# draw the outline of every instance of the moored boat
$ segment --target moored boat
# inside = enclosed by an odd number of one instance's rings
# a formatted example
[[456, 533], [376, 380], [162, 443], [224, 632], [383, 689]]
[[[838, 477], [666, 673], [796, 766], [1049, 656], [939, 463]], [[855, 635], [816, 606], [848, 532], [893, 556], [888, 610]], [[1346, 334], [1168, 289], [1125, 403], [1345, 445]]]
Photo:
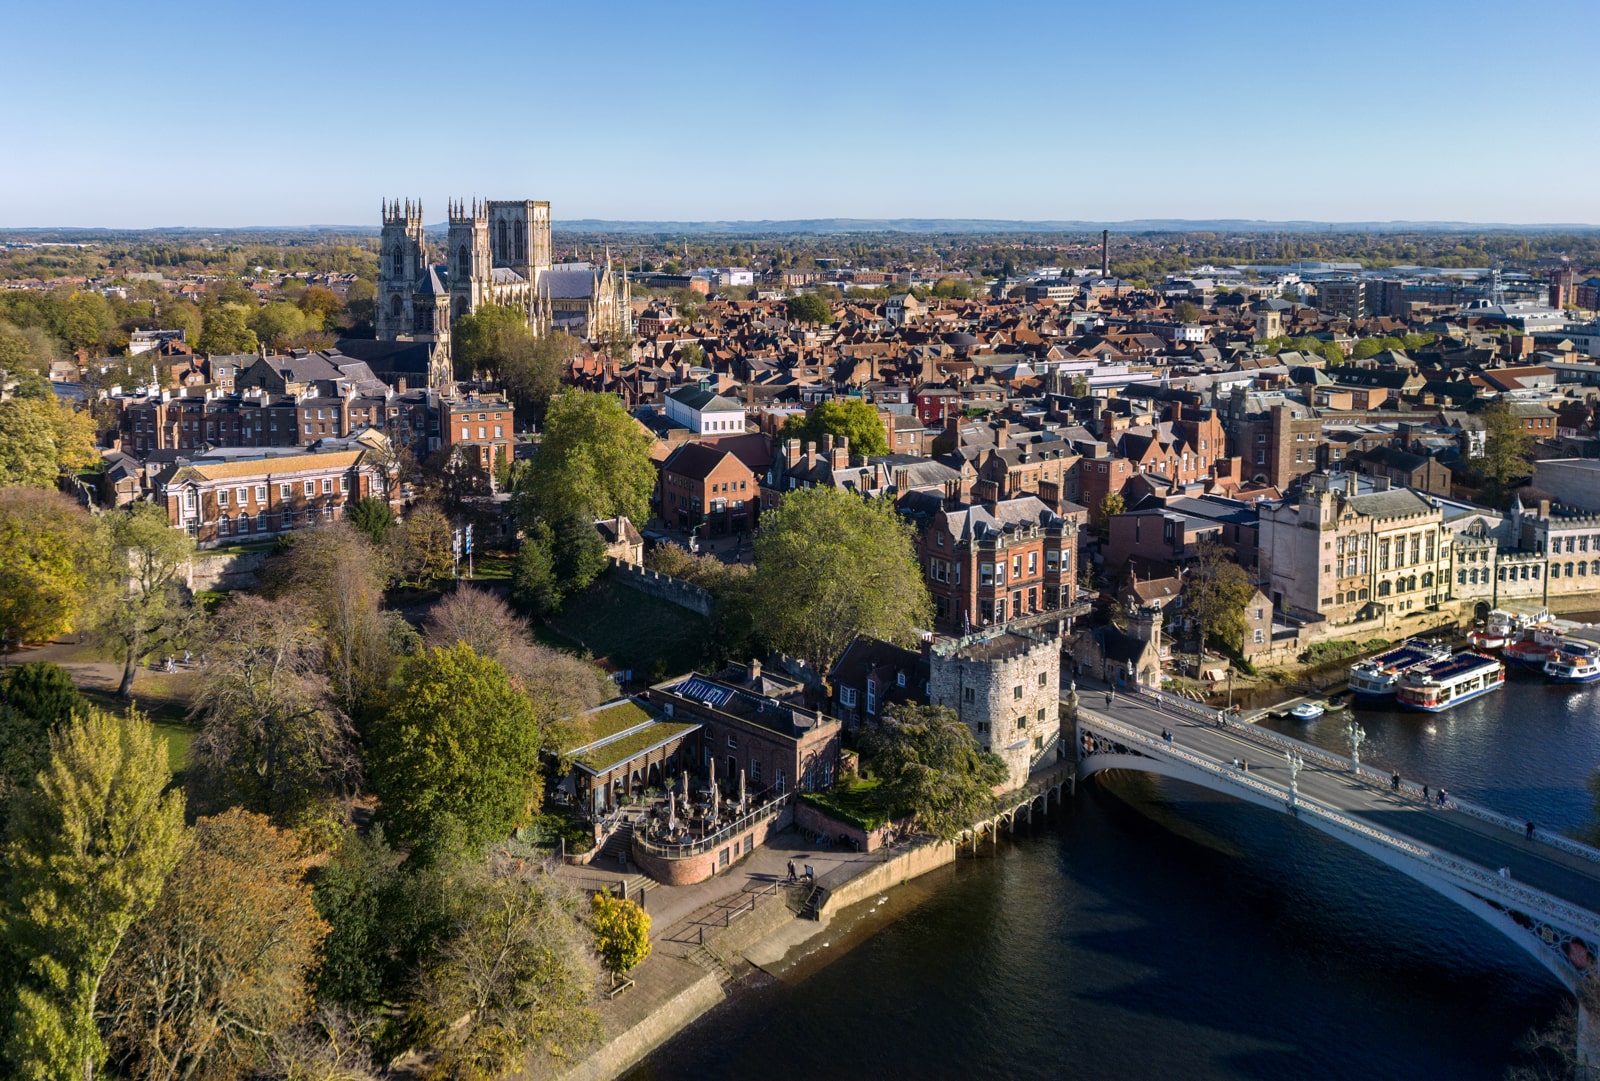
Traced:
[[1419, 639], [1410, 639], [1400, 646], [1350, 666], [1348, 673], [1348, 688], [1358, 700], [1371, 701], [1392, 697], [1395, 693], [1400, 674], [1405, 670], [1417, 664], [1447, 659], [1451, 654], [1449, 648]]
[[1588, 683], [1600, 680], [1600, 647], [1588, 642], [1569, 641], [1556, 650], [1546, 661], [1543, 670], [1552, 683]]
[[1523, 629], [1519, 637], [1505, 646], [1502, 654], [1507, 661], [1524, 665], [1541, 668], [1563, 643], [1564, 637], [1562, 629], [1552, 622], [1544, 622]]
[[1320, 702], [1307, 701], [1296, 706], [1289, 711], [1291, 716], [1300, 720], [1312, 720], [1323, 715], [1325, 708]]
[[1468, 642], [1477, 650], [1500, 650], [1517, 638], [1525, 621], [1515, 613], [1502, 609], [1495, 609], [1490, 611], [1482, 627], [1475, 628], [1467, 634]]
[[1499, 689], [1504, 685], [1505, 667], [1498, 659], [1464, 651], [1449, 659], [1415, 666], [1402, 674], [1396, 694], [1397, 701], [1402, 707], [1430, 712], [1441, 712], [1459, 703]]

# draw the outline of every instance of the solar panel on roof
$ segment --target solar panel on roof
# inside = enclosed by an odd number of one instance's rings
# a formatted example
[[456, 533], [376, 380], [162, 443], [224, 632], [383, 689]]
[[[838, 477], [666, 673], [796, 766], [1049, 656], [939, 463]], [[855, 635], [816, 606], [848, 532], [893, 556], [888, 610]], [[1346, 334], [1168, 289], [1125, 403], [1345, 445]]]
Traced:
[[695, 701], [708, 702], [715, 708], [722, 708], [733, 694], [732, 690], [718, 685], [698, 676], [694, 676], [673, 688], [673, 692], [685, 698]]

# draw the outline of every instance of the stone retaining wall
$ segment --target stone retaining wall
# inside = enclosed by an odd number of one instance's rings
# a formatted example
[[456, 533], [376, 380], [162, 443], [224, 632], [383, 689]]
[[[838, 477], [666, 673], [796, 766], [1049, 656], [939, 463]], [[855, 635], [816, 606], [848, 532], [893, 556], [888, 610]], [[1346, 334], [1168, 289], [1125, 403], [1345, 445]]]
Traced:
[[862, 851], [873, 852], [882, 848], [887, 826], [869, 831], [833, 818], [801, 799], [796, 804], [794, 822], [801, 830], [810, 834], [821, 834], [830, 839], [836, 839], [842, 834], [857, 843]]
[[764, 845], [772, 835], [788, 827], [794, 820], [794, 802], [774, 814], [729, 837], [707, 851], [676, 859], [653, 854], [643, 849], [636, 834], [632, 852], [632, 861], [640, 871], [660, 883], [673, 886], [690, 885], [728, 871], [736, 865], [757, 846]]
[[707, 617], [712, 612], [712, 597], [707, 591], [690, 583], [635, 564], [625, 563], [614, 557], [608, 557], [613, 578], [628, 587]]
[[725, 996], [720, 980], [713, 974], [707, 973], [616, 1036], [563, 1076], [561, 1081], [608, 1081], [619, 1076], [723, 1000]]
[[818, 907], [819, 914], [838, 910], [871, 897], [891, 887], [905, 882], [953, 862], [957, 851], [956, 845], [949, 843], [929, 843], [912, 848], [852, 878], [829, 892]]

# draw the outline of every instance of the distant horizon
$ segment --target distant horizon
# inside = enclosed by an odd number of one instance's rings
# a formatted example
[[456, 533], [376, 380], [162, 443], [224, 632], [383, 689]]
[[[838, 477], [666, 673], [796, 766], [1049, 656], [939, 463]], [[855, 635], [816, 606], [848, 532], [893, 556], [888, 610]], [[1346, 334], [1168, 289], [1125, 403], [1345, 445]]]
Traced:
[[[660, 235], [682, 232], [701, 234], [760, 233], [798, 235], [852, 232], [975, 234], [1024, 232], [1074, 234], [1106, 230], [1122, 234], [1173, 232], [1307, 233], [1514, 232], [1600, 231], [1600, 222], [1529, 221], [1521, 222], [1436, 219], [1391, 219], [1349, 220], [1149, 217], [1113, 220], [1030, 219], [954, 217], [815, 217], [720, 219], [552, 218], [552, 229], [557, 232], [606, 232]], [[281, 232], [380, 233], [381, 221], [358, 223], [154, 225], [0, 225], [0, 234], [75, 234]], [[449, 226], [445, 219], [423, 225], [428, 232], [444, 232]]]

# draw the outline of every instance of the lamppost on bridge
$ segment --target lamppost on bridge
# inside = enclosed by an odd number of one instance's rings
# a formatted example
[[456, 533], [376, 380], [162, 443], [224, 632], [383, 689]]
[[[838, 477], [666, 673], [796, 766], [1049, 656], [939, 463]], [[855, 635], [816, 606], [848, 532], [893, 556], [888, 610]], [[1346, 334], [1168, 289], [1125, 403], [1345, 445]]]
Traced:
[[1347, 727], [1347, 734], [1350, 741], [1353, 772], [1359, 772], [1360, 763], [1359, 754], [1359, 748], [1362, 742], [1367, 738], [1367, 734], [1358, 721], [1352, 720]]
[[1287, 765], [1290, 773], [1289, 792], [1289, 809], [1291, 814], [1297, 814], [1297, 782], [1298, 774], [1304, 766], [1304, 760], [1300, 755], [1291, 750], [1285, 752]]

